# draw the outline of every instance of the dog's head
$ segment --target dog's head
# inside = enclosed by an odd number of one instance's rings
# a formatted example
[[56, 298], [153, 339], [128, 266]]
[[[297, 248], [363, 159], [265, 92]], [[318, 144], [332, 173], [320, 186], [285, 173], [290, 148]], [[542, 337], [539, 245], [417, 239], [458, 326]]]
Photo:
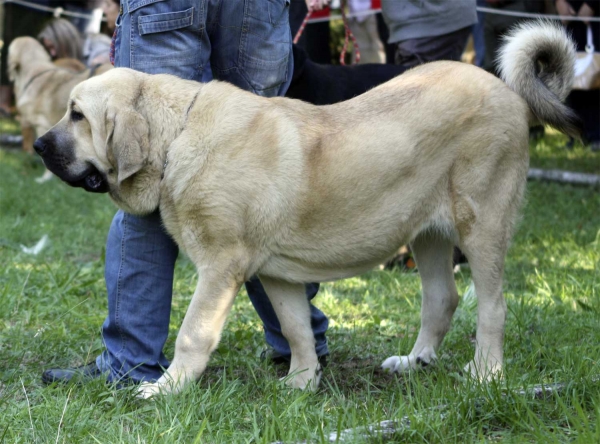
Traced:
[[16, 81], [19, 77], [28, 75], [28, 71], [31, 66], [51, 63], [50, 56], [42, 45], [38, 41], [31, 37], [18, 37], [12, 41], [8, 48], [7, 67], [8, 76], [10, 81]]
[[148, 160], [150, 147], [149, 140], [149, 124], [136, 108], [141, 92], [142, 74], [128, 69], [115, 69], [101, 76], [90, 79], [77, 85], [71, 93], [66, 114], [52, 129], [35, 141], [34, 149], [42, 157], [47, 168], [68, 184], [95, 193], [108, 193], [118, 206], [129, 212], [139, 214], [149, 213], [157, 208], [160, 173], [156, 174], [155, 167], [150, 175]]

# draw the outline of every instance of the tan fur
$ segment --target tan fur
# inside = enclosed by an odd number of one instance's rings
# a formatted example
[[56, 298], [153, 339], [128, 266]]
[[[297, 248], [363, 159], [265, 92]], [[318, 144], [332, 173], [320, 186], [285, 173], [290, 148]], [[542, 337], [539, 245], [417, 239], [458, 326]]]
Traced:
[[[59, 59], [53, 62], [44, 47], [36, 40], [30, 37], [19, 37], [10, 44], [8, 52], [8, 71], [10, 80], [14, 82], [14, 90], [17, 110], [20, 116], [21, 124], [27, 132], [31, 127], [39, 137], [47, 131], [59, 121], [66, 111], [69, 95], [74, 86], [90, 77], [90, 71], [79, 61], [72, 59]], [[32, 152], [31, 137], [24, 137], [24, 151]], [[104, 65], [96, 71], [94, 75], [98, 75], [113, 67], [110, 65]]]
[[60, 58], [53, 61], [53, 64], [58, 67], [70, 70], [76, 73], [78, 73], [86, 69], [86, 67], [84, 63], [76, 59], [70, 58]]
[[76, 86], [71, 96], [72, 108], [84, 114], [85, 120], [74, 122], [68, 113], [45, 137], [72, 142], [75, 158], [67, 168], [68, 174], [81, 175], [92, 163], [107, 179], [111, 197], [125, 211], [144, 215], [159, 208], [166, 228], [199, 269], [199, 283], [178, 337], [174, 362], [157, 384], [144, 386], [142, 394], [147, 397], [161, 389], [178, 391], [184, 382], [200, 377], [218, 341], [227, 313], [241, 284], [255, 273], [262, 278], [292, 348], [291, 385], [315, 389], [320, 377], [302, 282], [342, 279], [370, 269], [395, 253], [400, 245], [412, 242], [423, 283], [423, 324], [413, 350], [406, 356], [388, 358], [383, 366], [397, 372], [415, 369], [434, 360], [458, 302], [451, 266], [452, 245], [459, 245], [471, 263], [479, 304], [476, 353], [468, 368], [470, 372], [486, 378], [501, 372], [503, 331], [506, 307], [502, 294], [503, 263], [525, 189], [528, 160], [528, 127], [533, 118], [526, 102], [501, 81], [476, 67], [452, 62], [438, 62], [419, 67], [355, 99], [337, 105], [317, 107], [292, 99], [259, 97], [222, 82], [200, 84], [165, 75], [152, 76], [121, 68]]

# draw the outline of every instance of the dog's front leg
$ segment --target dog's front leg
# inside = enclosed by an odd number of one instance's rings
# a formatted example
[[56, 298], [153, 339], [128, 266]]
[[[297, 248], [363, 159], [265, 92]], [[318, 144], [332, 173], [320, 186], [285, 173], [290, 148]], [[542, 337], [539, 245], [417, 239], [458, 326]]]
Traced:
[[292, 388], [308, 389], [312, 391], [316, 390], [320, 381], [321, 371], [315, 348], [315, 341], [310, 322], [310, 308], [303, 284], [292, 283], [260, 275], [260, 279], [279, 320], [282, 332], [290, 345], [291, 353], [291, 358], [288, 383]]
[[33, 144], [34, 144], [36, 137], [36, 133], [34, 128], [28, 124], [24, 122], [21, 123], [22, 143], [22, 147], [23, 151], [29, 154], [34, 154]]
[[209, 267], [198, 266], [199, 281], [176, 340], [175, 353], [173, 361], [163, 376], [155, 383], [145, 383], [141, 385], [138, 396], [147, 398], [159, 393], [178, 393], [187, 382], [197, 380], [205, 369], [211, 353], [217, 347], [226, 317], [230, 310], [235, 296], [244, 280], [244, 270], [240, 265], [243, 261], [230, 259], [226, 261], [215, 260]]

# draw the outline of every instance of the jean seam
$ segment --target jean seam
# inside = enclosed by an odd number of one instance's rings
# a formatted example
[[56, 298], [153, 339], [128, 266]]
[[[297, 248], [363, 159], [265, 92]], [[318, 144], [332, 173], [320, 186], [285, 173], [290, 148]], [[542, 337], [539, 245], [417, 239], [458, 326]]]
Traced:
[[[235, 66], [241, 74], [240, 66], [240, 62], [244, 60], [245, 56], [245, 49], [247, 41], [249, 12], [251, 6], [250, 3], [254, 0], [248, 0], [245, 4], [245, 9], [242, 24], [242, 28], [240, 34], [240, 38], [238, 56], [238, 60], [235, 61]], [[251, 86], [245, 76], [242, 76], [248, 85]], [[252, 87], [253, 91], [255, 89]]]
[[122, 223], [122, 228], [123, 232], [121, 242], [121, 254], [120, 258], [119, 271], [117, 277], [117, 294], [115, 306], [115, 322], [121, 341], [121, 347], [118, 352], [115, 353], [115, 356], [119, 356], [125, 348], [125, 339], [121, 327], [120, 322], [119, 311], [121, 296], [121, 287], [123, 266], [125, 254], [125, 240], [127, 236], [127, 231], [126, 214], [127, 213], [123, 212]]
[[[198, 52], [202, 54], [203, 47], [203, 43], [202, 38], [204, 33], [208, 34], [207, 14], [206, 11], [207, 10], [205, 0], [200, 0], [198, 8], [198, 30], [196, 34], [198, 43]], [[195, 78], [202, 80], [204, 71], [204, 65], [203, 63], [196, 68]]]
[[133, 23], [134, 17], [134, 16], [132, 12], [130, 10], [129, 15], [130, 13], [129, 21], [130, 19], [129, 26], [129, 40], [130, 38], [129, 50], [130, 54], [129, 59], [129, 68], [136, 66], [134, 56], [134, 30], [137, 26], [137, 22], [135, 27]]

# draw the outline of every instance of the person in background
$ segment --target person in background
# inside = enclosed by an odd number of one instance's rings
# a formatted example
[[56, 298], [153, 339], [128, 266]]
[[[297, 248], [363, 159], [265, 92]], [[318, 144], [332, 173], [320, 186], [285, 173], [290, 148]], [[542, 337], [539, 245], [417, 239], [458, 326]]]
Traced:
[[407, 69], [429, 61], [444, 60], [460, 60], [470, 34], [472, 25], [477, 22], [476, 5], [474, 0], [421, 0], [417, 2], [407, 1], [382, 0], [382, 14], [388, 26], [390, 35], [388, 42], [396, 44], [395, 63], [403, 66]]
[[[484, 59], [483, 68], [488, 71], [497, 75], [495, 62], [498, 49], [502, 42], [502, 38], [511, 28], [524, 21], [532, 20], [530, 18], [489, 13], [491, 14], [486, 14], [484, 26], [485, 55]], [[486, 6], [500, 10], [513, 11], [519, 13], [544, 13], [546, 5], [544, 0], [486, 0]]]
[[[331, 64], [330, 32], [329, 21], [308, 24], [301, 37], [297, 43], [297, 45], [306, 51], [309, 57], [313, 62], [323, 64]], [[328, 1], [317, 0], [315, 4], [310, 0], [291, 0], [290, 7], [290, 25], [292, 36], [295, 36], [307, 14], [309, 9], [314, 10], [320, 10], [328, 4]]]
[[[375, 15], [360, 15], [348, 19], [349, 26], [357, 41], [361, 53], [360, 63], [385, 63], [385, 53], [383, 44], [379, 37], [377, 20]], [[371, 0], [348, 0], [348, 5], [350, 13], [355, 13], [368, 12], [371, 8]], [[356, 63], [356, 51], [352, 52], [352, 63]]]
[[78, 16], [73, 16], [69, 17], [71, 22], [83, 36], [88, 30], [88, 26], [92, 16], [91, 16], [94, 9], [100, 8], [102, 0], [56, 0], [51, 2], [51, 6], [55, 7], [60, 6], [66, 11], [78, 14]]
[[[600, 89], [593, 89], [589, 90], [573, 90], [566, 101], [578, 114], [582, 118], [584, 125], [584, 136], [593, 151], [600, 151]], [[600, 17], [600, 0], [594, 0], [578, 1], [574, 0], [556, 0], [556, 8], [560, 16]], [[564, 22], [576, 43], [578, 51], [584, 51], [587, 43], [587, 23], [583, 21], [568, 21]], [[596, 52], [600, 52], [600, 22], [589, 22], [591, 27], [593, 43]], [[567, 145], [568, 149], [573, 146], [574, 141], [570, 140]]]
[[72, 58], [81, 61], [88, 67], [92, 67], [99, 64], [110, 63], [109, 57], [111, 41], [109, 37], [103, 34], [87, 34], [84, 38], [80, 33], [76, 27], [68, 20], [61, 18], [50, 20], [38, 35], [38, 39], [43, 45], [51, 56], [53, 60], [60, 58]]
[[103, 13], [106, 19], [106, 29], [110, 32], [111, 36], [116, 27], [116, 21], [118, 17], [120, 8], [120, 0], [103, 0], [101, 7], [102, 7]]
[[[484, 31], [485, 23], [485, 13], [477, 11], [477, 16], [478, 22], [472, 26], [473, 41], [475, 53], [475, 65], [479, 67], [483, 67], [485, 59], [485, 54], [486, 50], [485, 45], [485, 35]], [[483, 7], [487, 6], [486, 0], [477, 0], [476, 5], [479, 7], [483, 6]]]
[[[497, 52], [502, 43], [503, 36], [512, 28], [522, 22], [532, 20], [532, 18], [507, 15], [489, 13], [485, 15], [484, 28], [484, 41], [485, 51], [482, 68], [495, 75], [499, 76], [497, 69], [496, 62]], [[501, 11], [512, 11], [518, 13], [535, 13], [539, 14], [548, 13], [553, 13], [554, 11], [546, 9], [551, 5], [546, 4], [546, 0], [485, 0], [486, 6]], [[530, 139], [535, 140], [539, 139], [544, 136], [545, 132], [543, 125], [530, 128]]]

